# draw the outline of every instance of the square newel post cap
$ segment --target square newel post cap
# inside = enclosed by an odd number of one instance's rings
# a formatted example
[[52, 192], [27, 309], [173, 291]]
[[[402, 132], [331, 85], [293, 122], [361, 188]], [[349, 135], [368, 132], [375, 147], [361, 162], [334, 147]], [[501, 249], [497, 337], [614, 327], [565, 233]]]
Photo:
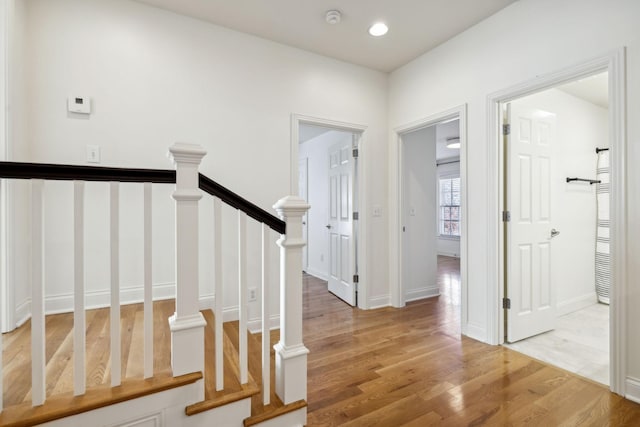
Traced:
[[284, 219], [297, 216], [301, 217], [309, 210], [310, 206], [305, 200], [297, 196], [290, 195], [283, 198], [277, 201], [273, 207], [278, 213], [280, 217]]
[[173, 144], [169, 149], [167, 156], [171, 159], [175, 166], [181, 163], [199, 164], [201, 160], [207, 153], [205, 149], [201, 145], [197, 144], [183, 143], [179, 142]]

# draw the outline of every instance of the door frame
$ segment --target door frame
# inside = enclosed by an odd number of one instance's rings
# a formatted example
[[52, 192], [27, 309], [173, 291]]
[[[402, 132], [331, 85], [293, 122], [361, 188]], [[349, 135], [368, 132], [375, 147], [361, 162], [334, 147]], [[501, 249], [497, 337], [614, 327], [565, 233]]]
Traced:
[[625, 183], [626, 139], [626, 77], [625, 48], [623, 47], [604, 55], [556, 72], [541, 76], [491, 94], [487, 96], [488, 162], [488, 193], [489, 209], [487, 253], [488, 259], [487, 326], [489, 344], [495, 345], [504, 343], [504, 312], [501, 301], [504, 296], [505, 273], [504, 256], [505, 251], [504, 230], [502, 225], [503, 197], [505, 189], [504, 164], [504, 154], [501, 142], [503, 118], [501, 111], [502, 104], [585, 77], [603, 72], [608, 72], [609, 86], [609, 125], [611, 172], [611, 184], [610, 203], [612, 223], [611, 232], [611, 250], [612, 278], [610, 300], [610, 388], [613, 392], [624, 395], [627, 368], [626, 363], [626, 310], [623, 298], [627, 295], [626, 266], [626, 187]]
[[368, 126], [364, 125], [321, 118], [293, 113], [291, 117], [290, 166], [290, 194], [298, 194], [298, 184], [299, 128], [301, 124], [315, 125], [360, 135], [358, 144], [359, 152], [357, 166], [354, 172], [357, 183], [357, 197], [352, 196], [352, 200], [358, 202], [356, 207], [359, 213], [359, 219], [353, 222], [353, 228], [355, 239], [355, 246], [354, 265], [357, 265], [357, 271], [359, 276], [357, 306], [360, 310], [370, 308], [369, 300], [367, 259], [365, 248], [367, 248], [367, 195], [366, 168], [366, 150], [364, 149]]
[[467, 170], [468, 166], [467, 157], [467, 103], [449, 109], [395, 128], [393, 136], [396, 142], [390, 151], [392, 157], [389, 164], [396, 169], [391, 171], [390, 176], [394, 181], [391, 186], [392, 194], [390, 198], [390, 206], [395, 206], [395, 209], [390, 209], [390, 254], [389, 258], [391, 286], [391, 304], [395, 307], [403, 307], [405, 303], [405, 285], [403, 279], [403, 255], [402, 218], [404, 198], [402, 186], [404, 161], [402, 135], [452, 119], [459, 119], [460, 133], [460, 169], [461, 191], [461, 216], [462, 214], [460, 245], [461, 301], [461, 328], [462, 334], [467, 335], [468, 304], [467, 299], [467, 285], [468, 213]]
[[[7, 180], [0, 180], [0, 314], [0, 332], [6, 332], [12, 330], [15, 326], [15, 305], [13, 297], [13, 288], [9, 286], [11, 282], [12, 268], [10, 245], [12, 238], [11, 228], [8, 227], [10, 211], [8, 205], [10, 187]], [[0, 46], [0, 65], [2, 69], [2, 78], [0, 84], [0, 104], [2, 109], [0, 115], [0, 161], [6, 161], [10, 159], [10, 115], [7, 105], [9, 105], [10, 89], [9, 83], [10, 77], [10, 62], [13, 21], [13, 2], [5, 1], [0, 6], [0, 32], [3, 41]]]

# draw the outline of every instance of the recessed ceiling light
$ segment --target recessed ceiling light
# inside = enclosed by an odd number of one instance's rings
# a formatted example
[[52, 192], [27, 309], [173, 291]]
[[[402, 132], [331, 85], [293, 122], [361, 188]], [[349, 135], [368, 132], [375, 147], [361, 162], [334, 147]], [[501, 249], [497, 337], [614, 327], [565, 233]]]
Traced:
[[385, 35], [388, 31], [388, 29], [387, 25], [382, 22], [377, 22], [372, 25], [369, 29], [369, 34], [373, 36], [377, 37]]
[[447, 148], [452, 149], [459, 149], [460, 147], [460, 138], [458, 137], [450, 137], [446, 139], [447, 144], [446, 145]]

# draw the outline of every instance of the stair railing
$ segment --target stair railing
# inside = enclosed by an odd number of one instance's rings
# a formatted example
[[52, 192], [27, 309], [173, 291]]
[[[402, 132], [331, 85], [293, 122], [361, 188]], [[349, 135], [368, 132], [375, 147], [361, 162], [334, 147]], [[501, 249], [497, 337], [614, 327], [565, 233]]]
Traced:
[[[144, 378], [153, 377], [153, 320], [151, 265], [151, 183], [175, 183], [176, 172], [171, 170], [134, 169], [12, 162], [0, 162], [0, 179], [27, 179], [31, 181], [31, 342], [32, 378], [31, 400], [33, 406], [40, 406], [46, 401], [46, 358], [44, 293], [46, 278], [44, 274], [44, 203], [43, 196], [46, 181], [73, 181], [73, 269], [73, 306], [73, 355], [74, 395], [83, 395], [86, 390], [86, 343], [85, 282], [84, 276], [85, 258], [84, 231], [85, 181], [110, 182], [109, 228], [110, 232], [110, 291], [111, 295], [110, 314], [110, 332], [111, 386], [121, 385], [119, 241], [119, 183], [144, 183], [144, 357]], [[0, 358], [0, 379], [4, 378]], [[0, 411], [3, 407], [3, 399], [0, 393]], [[0, 349], [3, 340], [0, 333]]]
[[[119, 247], [119, 183], [144, 183], [144, 378], [153, 377], [153, 312], [151, 266], [151, 223], [152, 213], [151, 183], [177, 184], [173, 196], [176, 207], [176, 311], [169, 320], [172, 337], [172, 368], [174, 376], [200, 371], [205, 373], [204, 328], [206, 323], [199, 309], [198, 244], [198, 203], [204, 191], [214, 197], [214, 222], [215, 338], [216, 389], [223, 389], [223, 354], [222, 331], [223, 291], [221, 269], [221, 202], [238, 209], [238, 246], [240, 349], [240, 383], [246, 383], [248, 375], [247, 337], [246, 224], [247, 216], [262, 223], [262, 370], [263, 402], [268, 405], [270, 393], [270, 355], [269, 258], [271, 229], [280, 234], [280, 340], [276, 347], [276, 392], [285, 405], [306, 398], [307, 351], [302, 339], [302, 248], [305, 244], [302, 234], [302, 217], [309, 207], [304, 200], [291, 195], [280, 200], [273, 206], [281, 218], [274, 216], [197, 172], [200, 162], [206, 153], [202, 147], [188, 144], [175, 144], [168, 150], [177, 170], [135, 169], [9, 162], [0, 162], [0, 179], [30, 179], [32, 189], [31, 207], [32, 225], [31, 248], [32, 277], [32, 406], [42, 405], [46, 399], [45, 350], [44, 264], [43, 189], [47, 180], [74, 181], [74, 229], [73, 233], [74, 285], [74, 395], [82, 395], [86, 392], [85, 349], [84, 217], [85, 181], [110, 182], [110, 250], [111, 386], [118, 386], [121, 381]], [[203, 381], [195, 398], [196, 402], [205, 398]], [[0, 387], [0, 412], [2, 408], [2, 387]], [[0, 379], [2, 379], [2, 360], [0, 354]]]
[[[261, 239], [262, 249], [261, 272], [262, 308], [261, 320], [262, 344], [262, 391], [264, 404], [270, 404], [270, 295], [269, 272], [270, 242], [269, 233], [273, 230], [281, 235], [278, 244], [280, 249], [280, 342], [275, 346], [276, 356], [276, 393], [285, 404], [306, 399], [307, 350], [302, 341], [302, 248], [305, 244], [302, 232], [302, 217], [309, 208], [305, 201], [295, 196], [288, 196], [278, 201], [274, 206], [280, 217], [278, 218], [201, 174], [197, 174], [199, 186], [195, 187], [197, 167], [203, 155], [203, 147], [184, 144], [176, 144], [169, 149], [177, 171], [177, 192], [182, 191], [186, 194], [196, 194], [198, 188], [213, 196], [214, 228], [214, 253], [213, 257], [215, 306], [215, 344], [216, 390], [223, 390], [223, 302], [221, 232], [221, 204], [225, 203], [237, 210], [238, 256], [239, 356], [240, 384], [248, 383], [248, 354], [247, 337], [248, 307], [246, 235], [247, 216], [261, 223]], [[197, 268], [198, 248], [196, 239], [192, 239], [188, 264], [196, 276], [191, 278], [191, 282], [181, 284], [179, 275], [177, 300], [181, 299], [180, 292], [198, 292]], [[176, 214], [177, 235], [197, 236], [197, 207], [190, 216], [182, 219]], [[174, 357], [180, 357], [175, 351], [184, 351], [184, 358], [193, 357], [193, 347], [186, 346], [174, 349]], [[191, 297], [188, 316], [198, 316], [198, 303]], [[176, 198], [176, 208], [179, 213], [182, 200]], [[188, 369], [195, 370], [203, 362], [199, 362]], [[200, 325], [194, 325], [193, 329], [205, 327]]]

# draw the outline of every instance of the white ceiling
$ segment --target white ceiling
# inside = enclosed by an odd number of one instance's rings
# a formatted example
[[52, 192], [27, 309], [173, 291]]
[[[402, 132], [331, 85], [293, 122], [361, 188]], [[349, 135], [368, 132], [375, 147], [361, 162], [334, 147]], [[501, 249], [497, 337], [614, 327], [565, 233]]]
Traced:
[[[389, 72], [407, 63], [507, 6], [517, 0], [312, 0], [135, 0], [144, 3], [284, 44], [385, 72]], [[375, 38], [368, 34], [368, 27], [377, 20], [385, 21], [389, 27], [389, 32], [385, 37]], [[325, 12], [335, 8], [342, 12], [342, 22], [333, 26], [325, 22]]]
[[557, 87], [560, 90], [606, 109], [609, 105], [608, 96], [608, 73], [607, 72], [591, 76]]
[[303, 123], [299, 125], [299, 143], [301, 144], [307, 141], [317, 137], [330, 131], [334, 129]]

